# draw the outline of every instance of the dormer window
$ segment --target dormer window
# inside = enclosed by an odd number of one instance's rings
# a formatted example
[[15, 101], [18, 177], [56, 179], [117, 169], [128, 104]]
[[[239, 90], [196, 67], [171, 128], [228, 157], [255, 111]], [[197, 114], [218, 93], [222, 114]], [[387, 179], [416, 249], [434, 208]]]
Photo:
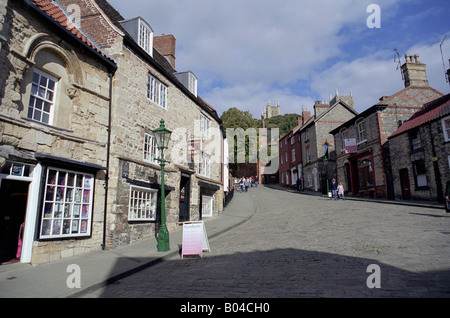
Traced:
[[153, 30], [147, 22], [140, 17], [131, 19], [120, 22], [122, 26], [127, 32], [141, 48], [147, 52], [153, 58]]
[[140, 47], [142, 47], [145, 51], [151, 55], [152, 55], [152, 47], [153, 33], [150, 27], [143, 20], [139, 19], [139, 39], [138, 43]]

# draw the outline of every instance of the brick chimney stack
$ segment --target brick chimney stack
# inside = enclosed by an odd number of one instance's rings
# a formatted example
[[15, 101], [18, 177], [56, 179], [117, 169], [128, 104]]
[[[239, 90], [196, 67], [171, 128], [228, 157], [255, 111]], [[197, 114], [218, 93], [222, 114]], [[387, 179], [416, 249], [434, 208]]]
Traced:
[[429, 86], [429, 84], [426, 73], [426, 64], [420, 63], [418, 54], [412, 55], [405, 54], [406, 63], [401, 66], [402, 71], [404, 79], [405, 88], [411, 86]]
[[155, 36], [153, 40], [154, 48], [166, 58], [169, 62], [174, 70], [175, 70], [175, 48], [176, 40], [174, 36], [172, 35], [167, 35], [163, 34], [160, 36]]
[[304, 123], [310, 119], [311, 115], [309, 110], [302, 110], [302, 123]]

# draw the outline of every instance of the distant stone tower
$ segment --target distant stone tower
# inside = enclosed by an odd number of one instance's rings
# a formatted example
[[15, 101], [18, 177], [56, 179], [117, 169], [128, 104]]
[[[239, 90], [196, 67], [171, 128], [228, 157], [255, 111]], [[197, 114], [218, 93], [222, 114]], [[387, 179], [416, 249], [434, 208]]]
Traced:
[[279, 102], [277, 102], [277, 106], [272, 106], [270, 105], [270, 101], [268, 101], [268, 103], [265, 109], [264, 111], [263, 109], [262, 117], [263, 119], [267, 119], [272, 117], [280, 115], [280, 107]]

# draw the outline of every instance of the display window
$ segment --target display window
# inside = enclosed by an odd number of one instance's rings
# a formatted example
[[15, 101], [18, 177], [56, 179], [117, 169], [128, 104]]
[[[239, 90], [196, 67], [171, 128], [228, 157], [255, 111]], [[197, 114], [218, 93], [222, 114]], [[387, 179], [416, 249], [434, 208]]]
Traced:
[[94, 175], [84, 173], [52, 168], [48, 168], [45, 183], [45, 190], [43, 200], [43, 206], [41, 222], [40, 237], [42, 239], [64, 237], [73, 237], [90, 236], [91, 232], [92, 207], [94, 187]]

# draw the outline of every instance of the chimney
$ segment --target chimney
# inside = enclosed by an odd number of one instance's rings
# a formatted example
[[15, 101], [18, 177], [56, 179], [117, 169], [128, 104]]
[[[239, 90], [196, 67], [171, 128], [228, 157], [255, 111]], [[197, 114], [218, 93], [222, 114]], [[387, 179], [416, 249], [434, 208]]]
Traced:
[[329, 108], [330, 106], [327, 101], [326, 101], [320, 100], [322, 101], [315, 101], [314, 108], [314, 114], [316, 118], [319, 116]]
[[405, 54], [406, 62], [401, 67], [404, 79], [405, 88], [411, 86], [429, 86], [429, 85], [426, 73], [426, 64], [420, 63], [418, 54], [412, 55]]
[[155, 36], [153, 40], [154, 48], [166, 58], [169, 62], [174, 70], [175, 70], [175, 48], [176, 40], [174, 36], [172, 35], [167, 35], [163, 34], [160, 36]]
[[303, 124], [309, 120], [311, 116], [310, 113], [310, 111], [308, 110], [302, 110], [302, 122]]

